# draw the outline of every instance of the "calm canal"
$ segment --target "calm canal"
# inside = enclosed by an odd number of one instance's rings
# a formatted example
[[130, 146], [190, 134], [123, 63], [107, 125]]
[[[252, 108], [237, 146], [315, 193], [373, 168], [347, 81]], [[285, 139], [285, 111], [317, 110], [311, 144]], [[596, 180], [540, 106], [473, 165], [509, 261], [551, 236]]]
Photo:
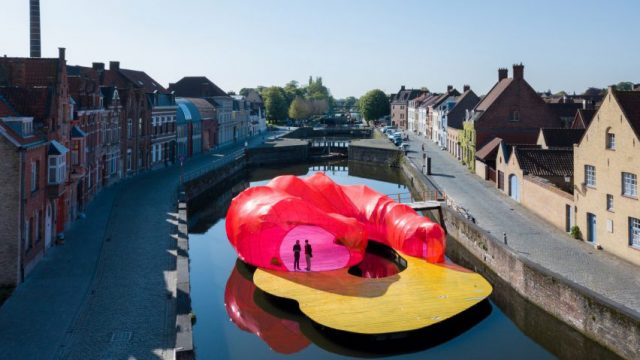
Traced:
[[[503, 283], [493, 283], [494, 291], [490, 299], [439, 326], [413, 333], [405, 337], [378, 339], [351, 336], [322, 329], [300, 313], [295, 302], [276, 298], [257, 289], [251, 281], [251, 269], [236, 261], [236, 253], [227, 240], [225, 229], [225, 214], [232, 197], [247, 187], [266, 184], [273, 177], [285, 174], [304, 176], [322, 170], [340, 184], [365, 184], [381, 193], [394, 194], [408, 192], [403, 179], [388, 169], [343, 163], [331, 165], [302, 165], [252, 170], [227, 189], [198, 202], [201, 206], [193, 206], [189, 216], [192, 304], [197, 320], [193, 330], [197, 359], [275, 359], [285, 357], [305, 359], [314, 359], [387, 356], [406, 359], [533, 359], [572, 358], [588, 359], [617, 358], [609, 352], [545, 313], [519, 296]], [[231, 304], [242, 311], [230, 317]]]

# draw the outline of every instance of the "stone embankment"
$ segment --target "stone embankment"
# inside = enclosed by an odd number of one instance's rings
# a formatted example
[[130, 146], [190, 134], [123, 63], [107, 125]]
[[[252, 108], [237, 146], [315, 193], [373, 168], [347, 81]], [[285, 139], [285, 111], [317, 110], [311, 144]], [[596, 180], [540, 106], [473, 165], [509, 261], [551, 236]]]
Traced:
[[[498, 239], [492, 234], [484, 230], [449, 206], [445, 206], [443, 213], [450, 240], [457, 244], [448, 247], [447, 255], [457, 262], [462, 261], [473, 265], [476, 271], [489, 278], [497, 276], [511, 286], [517, 293], [586, 336], [606, 347], [624, 358], [635, 359], [640, 358], [640, 317], [636, 312], [570, 280], [561, 274], [556, 273], [524, 257], [508, 246], [503, 239]], [[417, 195], [439, 189], [436, 184], [419, 171], [414, 164], [405, 159], [401, 164], [401, 169], [410, 184], [411, 190]], [[464, 259], [460, 254], [459, 247], [464, 248]], [[474, 258], [468, 259], [469, 253]]]

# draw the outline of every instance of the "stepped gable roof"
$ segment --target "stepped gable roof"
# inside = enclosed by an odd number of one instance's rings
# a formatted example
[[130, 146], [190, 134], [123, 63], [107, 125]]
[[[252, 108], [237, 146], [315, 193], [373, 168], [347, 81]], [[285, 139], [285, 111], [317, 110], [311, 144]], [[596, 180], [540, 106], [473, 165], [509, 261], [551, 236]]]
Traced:
[[612, 93], [620, 105], [626, 117], [634, 131], [637, 137], [640, 138], [640, 91], [619, 91], [612, 89]]
[[488, 160], [495, 159], [496, 156], [502, 142], [502, 138], [496, 137], [477, 151], [475, 155], [476, 158], [484, 161]]
[[165, 88], [158, 83], [156, 81], [143, 71], [132, 70], [126, 69], [119, 69], [120, 73], [137, 87], [143, 88], [146, 93], [152, 93], [157, 92], [163, 94], [169, 93]]
[[541, 128], [541, 133], [544, 138], [546, 146], [549, 148], [572, 148], [574, 144], [578, 144], [584, 133], [585, 133], [586, 129], [560, 128]]
[[522, 170], [527, 174], [544, 177], [547, 176], [573, 176], [573, 149], [544, 149], [525, 147], [514, 147], [514, 153]]
[[486, 111], [502, 94], [513, 82], [513, 78], [504, 78], [495, 84], [493, 88], [488, 92], [476, 106], [475, 111]]
[[191, 77], [184, 77], [177, 82], [169, 85], [169, 90], [174, 91], [176, 96], [193, 98], [192, 97], [200, 98], [218, 96], [228, 96], [226, 92], [219, 87], [205, 76], [193, 76]]
[[597, 110], [593, 109], [580, 109], [576, 112], [574, 120], [571, 126], [573, 129], [581, 128], [583, 129], [588, 127], [592, 120]]

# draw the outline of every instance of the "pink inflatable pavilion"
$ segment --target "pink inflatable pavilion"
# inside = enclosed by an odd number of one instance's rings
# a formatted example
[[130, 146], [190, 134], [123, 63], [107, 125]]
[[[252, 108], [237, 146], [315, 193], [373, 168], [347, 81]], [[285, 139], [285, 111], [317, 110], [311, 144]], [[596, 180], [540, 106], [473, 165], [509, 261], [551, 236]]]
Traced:
[[439, 225], [416, 213], [412, 208], [394, 201], [390, 198], [363, 185], [339, 186], [323, 173], [319, 172], [305, 179], [294, 176], [278, 176], [266, 185], [249, 188], [233, 199], [226, 218], [226, 229], [229, 240], [243, 261], [260, 268], [293, 272], [293, 246], [298, 239], [302, 245], [307, 239], [313, 248], [313, 271], [324, 271], [353, 266], [362, 261], [367, 242], [371, 240], [379, 242], [410, 256], [421, 257], [432, 263], [444, 262], [445, 234]]

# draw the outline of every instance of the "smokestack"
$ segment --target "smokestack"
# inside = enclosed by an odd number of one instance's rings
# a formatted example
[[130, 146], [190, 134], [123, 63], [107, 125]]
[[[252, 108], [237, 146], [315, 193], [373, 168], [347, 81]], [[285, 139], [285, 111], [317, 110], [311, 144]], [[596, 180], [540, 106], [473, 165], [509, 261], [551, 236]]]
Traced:
[[58, 49], [59, 55], [59, 59], [63, 61], [66, 60], [66, 49], [62, 47], [59, 47]]
[[30, 0], [30, 56], [33, 58], [41, 58], [41, 45], [40, 22], [40, 11], [39, 0]]
[[119, 61], [110, 61], [109, 65], [109, 69], [113, 71], [119, 71], [120, 69], [120, 65]]
[[499, 68], [498, 71], [498, 81], [500, 81], [507, 78], [508, 76], [508, 69], [506, 68]]
[[468, 85], [464, 85], [463, 88], [463, 92], [469, 91], [470, 90], [470, 86]]

